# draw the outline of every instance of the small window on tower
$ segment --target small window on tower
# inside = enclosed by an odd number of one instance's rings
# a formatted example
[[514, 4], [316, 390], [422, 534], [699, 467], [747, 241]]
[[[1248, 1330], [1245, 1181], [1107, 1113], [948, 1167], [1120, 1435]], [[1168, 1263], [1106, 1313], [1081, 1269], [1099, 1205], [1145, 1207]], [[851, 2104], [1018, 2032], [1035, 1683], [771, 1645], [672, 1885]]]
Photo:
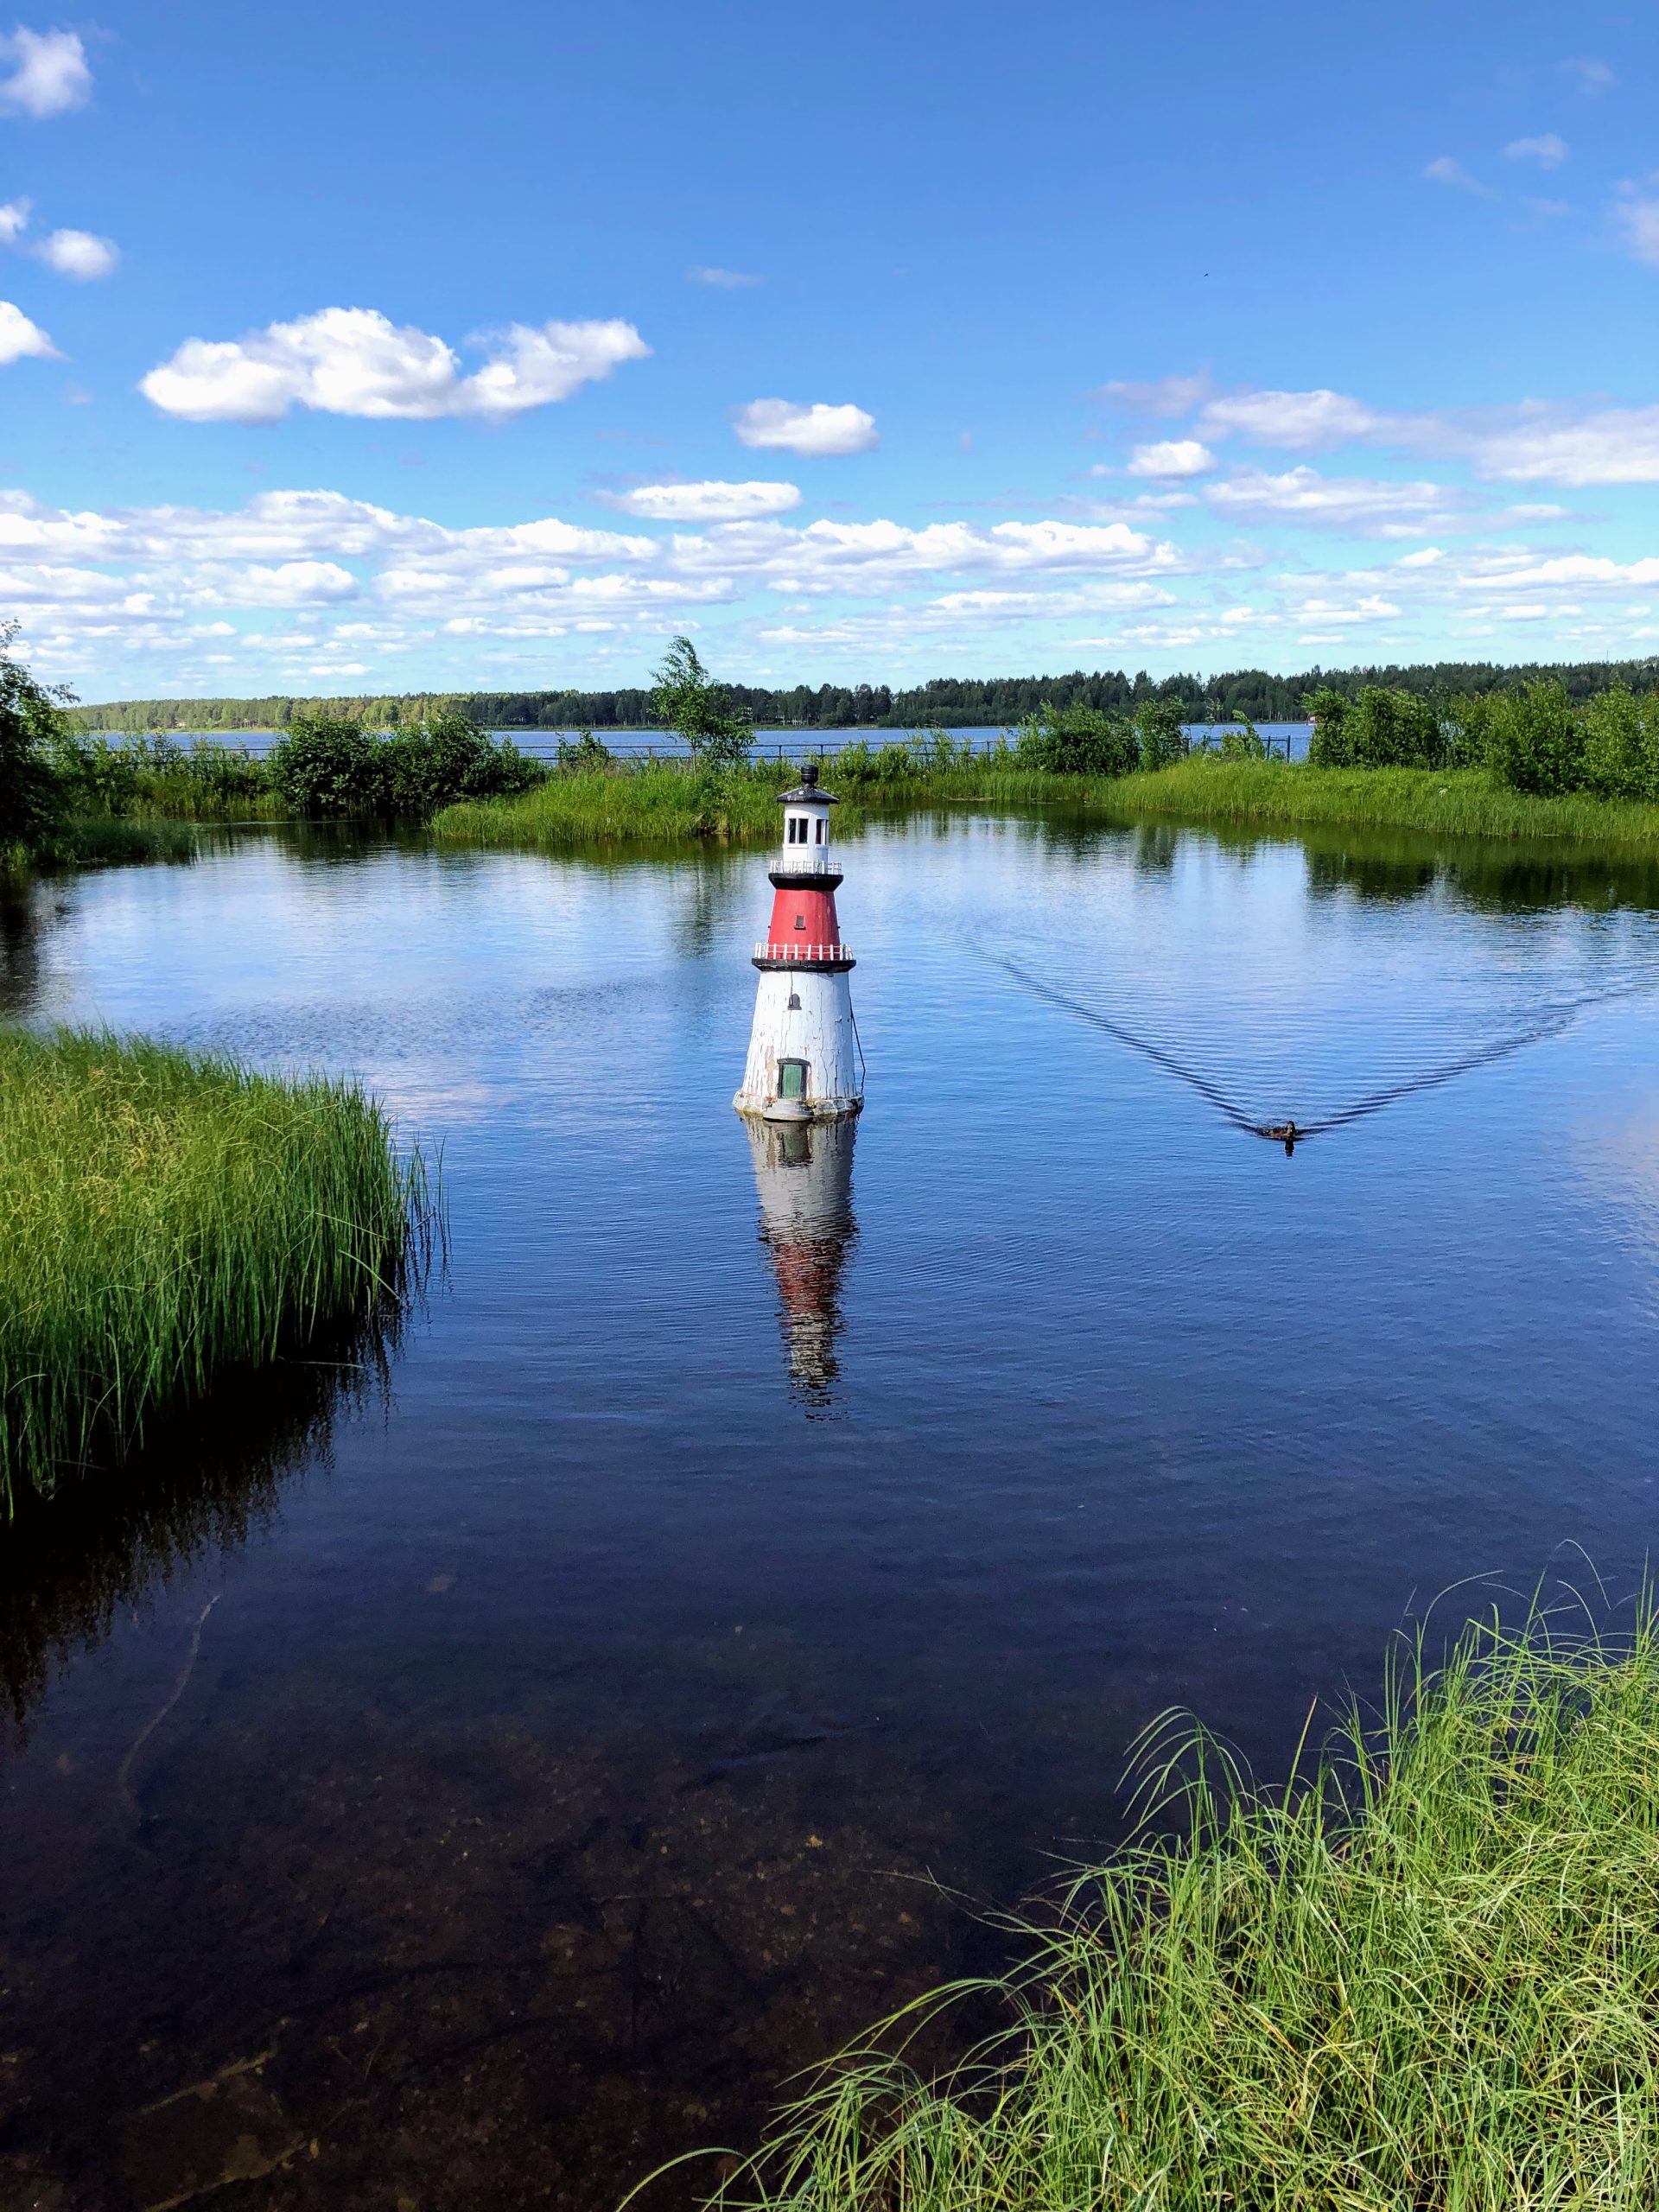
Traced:
[[806, 925], [804, 915], [797, 914], [794, 925], [797, 931], [804, 931]]
[[823, 842], [824, 823], [823, 817], [818, 817], [816, 823], [816, 837], [815, 842], [820, 845]]

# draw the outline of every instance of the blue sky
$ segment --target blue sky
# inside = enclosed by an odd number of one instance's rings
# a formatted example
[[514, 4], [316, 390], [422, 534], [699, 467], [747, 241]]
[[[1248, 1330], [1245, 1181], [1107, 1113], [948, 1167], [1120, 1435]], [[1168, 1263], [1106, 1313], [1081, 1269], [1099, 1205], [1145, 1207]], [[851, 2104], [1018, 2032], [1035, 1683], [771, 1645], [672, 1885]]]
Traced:
[[215, 7], [172, 0], [24, 21], [0, 36], [0, 593], [36, 666], [88, 696], [636, 683], [682, 627], [721, 673], [759, 682], [876, 681], [1090, 666], [1211, 671], [1421, 658], [1613, 658], [1659, 651], [1659, 21], [1653, 10], [1535, 4], [1085, 6], [683, 4]]

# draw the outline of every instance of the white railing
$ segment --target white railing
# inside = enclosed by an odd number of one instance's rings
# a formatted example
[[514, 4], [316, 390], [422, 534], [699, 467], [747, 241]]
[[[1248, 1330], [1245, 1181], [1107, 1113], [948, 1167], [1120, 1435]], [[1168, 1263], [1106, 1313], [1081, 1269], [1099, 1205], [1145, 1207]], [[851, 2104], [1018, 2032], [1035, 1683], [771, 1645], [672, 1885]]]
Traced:
[[753, 956], [756, 959], [812, 962], [850, 960], [853, 957], [849, 947], [843, 943], [827, 944], [807, 944], [797, 938], [779, 942], [757, 941]]
[[782, 849], [782, 857], [778, 872], [809, 874], [840, 873], [838, 859], [832, 857], [830, 848], [786, 844]]

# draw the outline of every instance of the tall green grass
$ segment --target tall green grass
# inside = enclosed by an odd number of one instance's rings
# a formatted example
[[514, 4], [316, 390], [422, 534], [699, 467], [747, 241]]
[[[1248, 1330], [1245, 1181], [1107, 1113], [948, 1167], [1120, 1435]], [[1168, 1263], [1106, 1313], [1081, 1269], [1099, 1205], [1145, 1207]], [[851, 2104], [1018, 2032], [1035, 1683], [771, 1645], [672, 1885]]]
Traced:
[[[557, 772], [543, 784], [512, 798], [460, 803], [442, 810], [433, 818], [433, 834], [443, 843], [529, 847], [550, 850], [633, 844], [667, 847], [695, 841], [753, 844], [775, 842], [782, 837], [777, 796], [799, 776], [791, 764], [759, 763], [715, 772], [660, 762]], [[843, 803], [838, 827], [845, 828], [855, 810]]]
[[152, 1415], [196, 1395], [225, 1365], [265, 1361], [319, 1325], [369, 1313], [398, 1283], [404, 1262], [430, 1218], [422, 1162], [397, 1158], [381, 1109], [355, 1086], [315, 1076], [291, 1081], [253, 1073], [236, 1063], [98, 1034], [63, 1033], [49, 1037], [0, 1030], [0, 1490], [9, 1513], [24, 1490], [48, 1496], [79, 1467], [130, 1451]]
[[1518, 1634], [1471, 1626], [1440, 1673], [1415, 1662], [1394, 1671], [1377, 1726], [1355, 1712], [1302, 1780], [1270, 1796], [1239, 1787], [1225, 1760], [1184, 1724], [1154, 1732], [1163, 1818], [1109, 1864], [1077, 1881], [1056, 1918], [1025, 1930], [1030, 1963], [1014, 1980], [988, 1987], [1013, 2024], [944, 2082], [880, 2053], [965, 1992], [945, 1991], [912, 2006], [785, 2114], [773, 2141], [709, 2201], [769, 2212], [1646, 2212], [1659, 2200], [1659, 1635], [1648, 1602], [1618, 1643], [1554, 1638], [1542, 1618]]
[[1217, 818], [1290, 825], [1320, 823], [1420, 830], [1440, 835], [1516, 839], [1570, 839], [1623, 848], [1659, 849], [1659, 805], [1614, 802], [1584, 795], [1545, 798], [1511, 790], [1488, 770], [1345, 769], [1230, 760], [1198, 755], [1165, 769], [1090, 786], [1089, 803], [1129, 817], [1156, 813], [1191, 819]]
[[195, 859], [200, 845], [194, 828], [183, 823], [168, 820], [122, 818], [92, 816], [64, 817], [30, 844], [0, 847], [0, 873], [22, 874], [41, 868], [111, 865], [153, 861], [183, 862]]

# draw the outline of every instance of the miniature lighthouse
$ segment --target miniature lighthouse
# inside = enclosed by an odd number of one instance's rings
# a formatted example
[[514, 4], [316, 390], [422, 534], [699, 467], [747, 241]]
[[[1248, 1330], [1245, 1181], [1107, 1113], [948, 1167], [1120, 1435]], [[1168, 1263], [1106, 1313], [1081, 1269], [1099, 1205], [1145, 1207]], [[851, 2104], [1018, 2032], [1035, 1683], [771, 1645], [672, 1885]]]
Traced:
[[752, 1035], [742, 1087], [733, 1100], [737, 1111], [771, 1121], [819, 1121], [858, 1113], [862, 1103], [862, 1059], [852, 1013], [849, 977], [855, 959], [840, 938], [834, 893], [842, 877], [831, 852], [830, 819], [836, 798], [818, 788], [817, 765], [808, 763], [798, 785], [781, 794], [785, 832], [781, 853], [769, 874], [775, 893], [769, 934], [755, 949], [753, 963], [760, 971]]

